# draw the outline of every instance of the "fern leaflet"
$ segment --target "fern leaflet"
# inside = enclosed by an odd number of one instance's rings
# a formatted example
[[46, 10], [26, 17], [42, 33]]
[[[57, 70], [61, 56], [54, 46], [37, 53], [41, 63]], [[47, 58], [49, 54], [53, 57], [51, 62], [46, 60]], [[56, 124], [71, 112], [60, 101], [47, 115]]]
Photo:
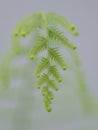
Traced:
[[47, 80], [48, 79], [48, 75], [44, 73], [40, 78], [37, 85], [37, 88], [40, 88]]
[[54, 65], [55, 66], [51, 66], [50, 69], [50, 74], [52, 74], [55, 79], [59, 82], [63, 81], [62, 80], [62, 79], [59, 72], [58, 71], [56, 66]]
[[34, 44], [32, 48], [29, 53], [30, 60], [31, 59], [35, 58], [33, 57], [35, 56], [39, 54], [39, 53], [47, 48], [47, 39], [46, 38], [42, 36], [38, 36], [36, 39]]
[[56, 85], [54, 80], [49, 80], [49, 83], [50, 87], [57, 91], [59, 90], [58, 86]]
[[58, 62], [58, 64], [64, 71], [66, 69], [66, 65], [61, 55], [57, 49], [58, 48], [51, 48], [49, 49], [50, 57], [53, 61], [54, 60], [57, 64]]
[[65, 45], [65, 46], [69, 48], [76, 49], [76, 46], [69, 41], [64, 35], [63, 32], [62, 32], [59, 30], [58, 29], [56, 26], [50, 26], [49, 28], [48, 26], [48, 31], [50, 39], [54, 41], [60, 42], [60, 43]]
[[38, 67], [37, 68], [36, 72], [36, 76], [39, 77], [41, 72], [45, 69], [46, 69], [49, 63], [48, 59], [44, 57], [42, 57], [41, 61]]

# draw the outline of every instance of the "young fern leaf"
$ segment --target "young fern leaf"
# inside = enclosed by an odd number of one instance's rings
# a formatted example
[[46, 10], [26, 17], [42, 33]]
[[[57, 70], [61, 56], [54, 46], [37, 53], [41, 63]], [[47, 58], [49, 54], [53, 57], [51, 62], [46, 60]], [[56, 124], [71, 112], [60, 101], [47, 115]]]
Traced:
[[59, 66], [64, 70], [66, 70], [66, 65], [61, 55], [57, 49], [58, 48], [50, 48], [49, 50], [50, 58], [56, 62], [56, 64], [57, 62]]
[[[43, 51], [46, 51], [47, 53], [47, 57], [42, 57], [40, 62], [36, 70], [36, 75], [39, 79], [38, 78], [37, 88], [41, 88], [42, 86], [42, 92], [41, 90], [43, 97], [45, 106], [47, 111], [49, 112], [52, 110], [50, 105], [53, 99], [54, 99], [54, 95], [51, 89], [51, 92], [50, 90], [51, 88], [57, 91], [58, 90], [58, 86], [56, 85], [55, 80], [56, 80], [59, 82], [63, 81], [62, 80], [61, 76], [57, 68], [57, 64], [58, 65], [64, 70], [66, 70], [66, 64], [62, 56], [56, 47], [52, 47], [50, 43], [57, 42], [61, 43], [63, 45], [69, 50], [74, 51], [72, 50], [77, 48], [76, 47], [72, 42], [67, 39], [65, 35], [58, 27], [59, 26], [64, 28], [72, 34], [76, 36], [78, 33], [75, 26], [71, 24], [64, 18], [54, 13], [48, 13], [40, 12], [29, 16], [19, 22], [16, 27], [14, 31], [13, 41], [12, 50], [11, 52], [13, 52], [17, 54], [23, 54], [28, 52], [29, 58], [32, 59]], [[24, 48], [20, 45], [20, 39], [21, 37], [25, 37], [34, 33], [35, 35], [34, 44]], [[4, 72], [7, 71], [9, 75], [9, 69], [5, 67], [3, 68], [6, 68]], [[47, 71], [47, 73], [43, 72], [46, 71]], [[6, 77], [8, 76], [7, 74]], [[29, 49], [30, 47], [30, 51]], [[25, 52], [24, 50], [25, 48]]]
[[46, 69], [49, 63], [48, 59], [44, 57], [42, 57], [41, 61], [38, 67], [37, 66], [36, 75], [38, 77], [40, 77], [41, 72], [45, 69]]
[[35, 41], [35, 42], [30, 51], [29, 54], [30, 59], [31, 59], [35, 58], [33, 57], [37, 55], [44, 50], [47, 49], [47, 39], [46, 38], [42, 36], [38, 36]]
[[67, 47], [72, 49], [76, 49], [76, 46], [73, 44], [65, 37], [64, 33], [59, 30], [56, 26], [50, 26], [49, 28], [48, 26], [48, 31], [49, 37], [51, 40], [59, 42]]
[[57, 71], [57, 66], [53, 65], [55, 66], [51, 66], [50, 69], [50, 74], [53, 75], [54, 78], [59, 82], [63, 81], [62, 80], [62, 79], [58, 70]]

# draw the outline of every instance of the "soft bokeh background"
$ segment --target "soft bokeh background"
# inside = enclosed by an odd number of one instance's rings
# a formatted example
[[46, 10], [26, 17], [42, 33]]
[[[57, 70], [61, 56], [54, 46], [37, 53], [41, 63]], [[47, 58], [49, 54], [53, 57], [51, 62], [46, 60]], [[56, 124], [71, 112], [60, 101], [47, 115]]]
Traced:
[[[98, 49], [97, 51], [98, 45], [98, 14], [97, 16], [98, 8], [98, 1], [96, 0], [38, 0], [16, 0], [18, 1], [12, 0], [2, 0], [0, 3], [0, 62], [2, 62], [2, 57], [10, 47], [10, 44], [12, 32], [17, 22], [29, 14], [40, 11], [55, 12], [67, 18], [76, 25], [80, 33], [80, 36], [76, 38], [67, 34], [72, 41], [77, 44], [78, 48], [78, 52], [80, 53], [82, 62], [86, 77], [89, 87], [89, 89], [95, 99], [98, 101], [98, 82], [97, 84], [98, 78], [98, 67], [97, 69], [98, 63]], [[98, 130], [98, 122], [97, 113], [87, 116], [81, 112], [81, 105], [79, 105], [77, 98], [71, 89], [66, 89], [62, 88], [56, 95], [55, 100], [53, 104], [53, 110], [51, 113], [47, 113], [44, 109], [42, 102], [40, 93], [33, 88], [32, 87], [28, 89], [26, 86], [26, 84], [32, 85], [31, 79], [33, 82], [33, 87], [35, 83], [35, 79], [28, 78], [30, 75], [29, 71], [24, 78], [29, 79], [28, 83], [24, 83], [25, 87], [21, 87], [21, 89], [16, 87], [12, 87], [5, 91], [1, 90], [0, 95], [0, 130], [10, 130], [8, 129], [14, 130], [18, 129], [29, 130], [66, 130], [64, 129], [71, 130]], [[26, 113], [30, 112], [27, 120]], [[18, 108], [19, 104], [22, 104], [21, 107]], [[28, 90], [28, 96], [26, 94]], [[24, 120], [22, 119], [24, 114]], [[23, 111], [22, 113], [21, 115], [21, 111]], [[64, 87], [64, 85], [61, 86]]]

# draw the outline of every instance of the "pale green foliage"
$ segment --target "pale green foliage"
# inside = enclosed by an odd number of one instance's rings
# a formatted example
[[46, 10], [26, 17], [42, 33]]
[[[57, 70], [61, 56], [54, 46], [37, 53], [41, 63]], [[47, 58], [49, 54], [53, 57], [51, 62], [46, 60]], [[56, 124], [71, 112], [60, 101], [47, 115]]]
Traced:
[[[17, 37], [13, 37], [12, 40], [12, 47], [13, 53], [18, 55], [19, 54], [21, 53], [22, 49], [18, 35]], [[14, 44], [13, 45], [13, 43], [14, 43]]]
[[41, 77], [38, 82], [38, 85], [37, 85], [39, 89], [47, 80], [48, 78], [48, 75], [44, 73]]
[[48, 59], [43, 57], [42, 57], [41, 61], [39, 65], [36, 70], [36, 75], [37, 77], [40, 76], [41, 72], [45, 69], [46, 69], [49, 63]]
[[57, 71], [57, 66], [53, 65], [54, 66], [50, 66], [50, 74], [59, 82], [63, 81], [62, 80], [61, 76], [58, 70]]
[[30, 58], [32, 55], [35, 56], [39, 54], [39, 53], [47, 48], [47, 39], [46, 38], [42, 36], [38, 36], [35, 41], [34, 45], [33, 45], [31, 50], [30, 50], [29, 54]]
[[57, 85], [56, 85], [54, 80], [49, 80], [49, 84], [51, 88], [52, 87], [54, 90], [58, 91], [58, 89], [59, 89]]
[[32, 15], [31, 15], [24, 19], [19, 22], [16, 27], [14, 31], [14, 35], [17, 36], [23, 36], [24, 37], [28, 35], [36, 30], [40, 29], [41, 28], [43, 24], [43, 20], [41, 16], [41, 13], [36, 13]]
[[56, 64], [57, 62], [59, 66], [64, 70], [66, 69], [66, 65], [61, 55], [57, 49], [58, 48], [49, 48], [49, 50], [50, 58], [56, 62]]
[[[42, 56], [41, 60], [39, 63], [35, 72], [36, 76], [38, 78], [37, 88], [41, 88], [42, 90], [43, 99], [45, 104], [46, 110], [50, 112], [51, 110], [51, 103], [54, 98], [54, 93], [53, 95], [52, 89], [57, 91], [59, 89], [57, 85], [56, 86], [56, 81], [61, 82], [62, 80], [62, 78], [58, 69], [58, 66], [60, 66], [62, 70], [66, 70], [66, 62], [68, 62], [64, 60], [62, 55], [59, 51], [59, 47], [52, 47], [51, 45], [56, 42], [56, 43], [60, 43], [62, 46], [63, 44], [66, 49], [71, 49], [73, 52], [76, 47], [71, 41], [67, 39], [63, 31], [60, 30], [59, 26], [63, 27], [63, 29], [65, 29], [72, 34], [76, 36], [78, 35], [78, 33], [75, 26], [74, 25], [69, 23], [65, 18], [54, 13], [48, 13], [40, 12], [29, 16], [18, 23], [13, 33], [12, 45], [12, 49], [11, 51], [13, 54], [13, 56], [17, 54], [28, 54], [28, 55], [31, 60], [35, 58], [36, 56], [41, 54], [42, 52], [46, 51], [46, 53], [44, 57]], [[36, 34], [36, 35], [33, 41], [30, 46], [26, 47], [27, 48], [22, 47], [21, 42], [20, 44], [21, 37], [25, 37], [29, 35], [30, 35], [31, 33], [31, 35]], [[6, 66], [6, 69], [4, 67], [3, 72], [7, 69], [7, 67]], [[32, 48], [31, 46], [32, 44]]]
[[69, 48], [76, 49], [76, 46], [69, 41], [65, 36], [63, 32], [62, 32], [55, 26], [50, 26], [52, 27], [48, 27], [48, 31], [50, 39], [54, 41], [59, 42]]
[[47, 22], [48, 20], [51, 24], [52, 21], [55, 25], [56, 24], [60, 25], [72, 34], [76, 36], [79, 34], [74, 25], [70, 24], [68, 20], [61, 16], [54, 13], [48, 13], [47, 16], [47, 20], [48, 18]]

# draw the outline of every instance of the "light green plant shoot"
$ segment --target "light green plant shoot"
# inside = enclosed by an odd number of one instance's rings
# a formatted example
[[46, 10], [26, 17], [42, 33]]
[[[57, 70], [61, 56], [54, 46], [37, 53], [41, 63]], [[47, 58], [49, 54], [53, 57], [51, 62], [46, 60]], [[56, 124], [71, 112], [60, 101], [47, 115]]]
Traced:
[[[46, 51], [45, 56], [41, 57], [41, 60], [35, 72], [38, 79], [37, 88], [42, 89], [42, 93], [45, 106], [47, 111], [49, 112], [51, 111], [51, 107], [50, 105], [53, 99], [54, 99], [54, 95], [52, 89], [58, 91], [59, 87], [56, 85], [56, 81], [59, 82], [63, 81], [59, 71], [58, 70], [58, 66], [60, 66], [62, 70], [66, 70], [66, 62], [68, 61], [64, 61], [63, 57], [60, 53], [58, 49], [58, 47], [52, 47], [51, 43], [52, 44], [56, 44], [54, 43], [57, 42], [64, 46], [66, 48], [72, 49], [74, 51], [75, 48], [76, 50], [76, 47], [71, 41], [67, 39], [64, 33], [60, 30], [59, 26], [60, 26], [67, 30], [72, 34], [76, 36], [78, 35], [78, 33], [75, 26], [71, 24], [64, 18], [54, 13], [47, 13], [41, 12], [32, 15], [19, 22], [19, 23], [14, 31], [14, 37], [25, 37], [32, 33], [34, 33], [36, 30], [37, 35], [35, 37], [32, 47], [29, 51], [29, 58], [32, 60], [37, 57], [38, 54], [42, 53], [42, 51]], [[43, 32], [45, 33], [42, 33]]]
[[[39, 65], [38, 63], [37, 67], [35, 71], [35, 74], [38, 79], [38, 81], [36, 87], [41, 90], [42, 95], [46, 110], [49, 112], [52, 110], [51, 105], [52, 101], [54, 98], [54, 91], [58, 91], [59, 89], [57, 81], [58, 83], [62, 82], [62, 76], [60, 73], [60, 67], [62, 70], [66, 70], [68, 66], [67, 65], [67, 61], [65, 60], [64, 59], [62, 54], [60, 53], [59, 48], [63, 46], [64, 48], [65, 46], [65, 50], [69, 51], [70, 54], [74, 57], [76, 46], [76, 45], [71, 42], [65, 35], [64, 30], [66, 30], [71, 34], [75, 36], [78, 36], [79, 33], [74, 25], [69, 23], [64, 17], [60, 16], [55, 13], [50, 13], [38, 12], [40, 13], [35, 13], [25, 18], [19, 22], [14, 30], [13, 35], [11, 53], [12, 54], [10, 59], [14, 57], [17, 53], [17, 55], [25, 54], [30, 58], [28, 59], [33, 60], [37, 58], [38, 55], [40, 58]], [[32, 44], [26, 48], [22, 47], [21, 42], [21, 38], [25, 38], [26, 37], [30, 35], [34, 37]], [[6, 73], [9, 69], [9, 68], [5, 68], [7, 69]], [[75, 61], [76, 63], [78, 62], [76, 61]], [[4, 73], [6, 72], [1, 72]]]

